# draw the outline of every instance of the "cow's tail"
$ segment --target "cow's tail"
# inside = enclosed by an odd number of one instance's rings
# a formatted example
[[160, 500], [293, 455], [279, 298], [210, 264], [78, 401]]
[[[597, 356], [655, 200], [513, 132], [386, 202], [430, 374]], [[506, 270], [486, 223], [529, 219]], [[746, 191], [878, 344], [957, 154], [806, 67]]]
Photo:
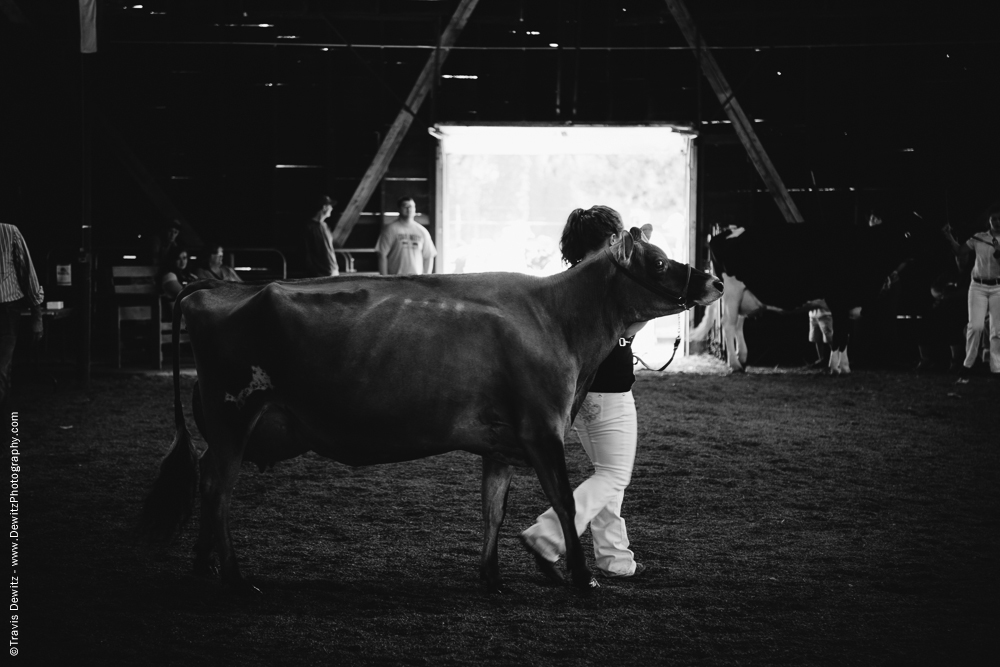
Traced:
[[178, 295], [174, 303], [172, 329], [175, 435], [172, 447], [160, 464], [158, 476], [144, 502], [140, 525], [141, 532], [149, 543], [167, 544], [172, 540], [190, 517], [198, 487], [198, 464], [199, 456], [187, 427], [181, 400], [179, 350], [179, 334], [182, 315], [181, 300], [190, 293], [211, 285], [199, 282], [188, 286]]
[[689, 339], [693, 341], [703, 341], [707, 339], [713, 327], [717, 322], [719, 314], [719, 306], [720, 300], [717, 300], [706, 306], [704, 315], [698, 325], [692, 329], [689, 335]]

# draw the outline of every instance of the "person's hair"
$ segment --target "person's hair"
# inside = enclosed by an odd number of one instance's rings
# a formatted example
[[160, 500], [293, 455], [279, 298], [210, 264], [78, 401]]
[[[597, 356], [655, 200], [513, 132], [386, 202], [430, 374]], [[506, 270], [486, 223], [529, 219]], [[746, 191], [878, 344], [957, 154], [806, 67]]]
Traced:
[[[187, 247], [180, 245], [176, 245], [170, 249], [164, 258], [159, 270], [159, 276], [161, 277], [168, 273], [177, 271], [177, 263], [180, 253], [188, 254], [190, 262], [190, 253]], [[184, 270], [190, 272], [188, 268]]]
[[323, 207], [328, 205], [332, 207], [336, 205], [336, 200], [334, 200], [330, 197], [326, 195], [321, 195], [314, 200], [313, 212], [319, 212]]
[[405, 197], [400, 197], [397, 202], [397, 205], [398, 209], [402, 209], [402, 204], [407, 201], [413, 201], [415, 205], [415, 199], [411, 196], [403, 196]]
[[607, 206], [597, 205], [586, 210], [577, 208], [570, 213], [562, 233], [559, 245], [563, 259], [571, 265], [578, 263], [590, 252], [606, 244], [610, 235], [622, 232], [625, 228], [618, 212]]
[[214, 239], [210, 239], [210, 243], [203, 245], [199, 253], [199, 266], [206, 269], [210, 267], [211, 256], [220, 248], [225, 249], [226, 245]]

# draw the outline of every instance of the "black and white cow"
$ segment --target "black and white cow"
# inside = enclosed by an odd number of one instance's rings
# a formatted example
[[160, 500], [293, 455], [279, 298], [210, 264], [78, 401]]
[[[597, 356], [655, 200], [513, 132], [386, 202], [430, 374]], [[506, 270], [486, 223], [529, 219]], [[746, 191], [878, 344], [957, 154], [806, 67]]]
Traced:
[[824, 307], [832, 311], [834, 323], [829, 369], [831, 374], [845, 374], [850, 372], [847, 350], [852, 324], [849, 315], [875, 299], [882, 290], [897, 280], [900, 273], [918, 251], [914, 240], [917, 224], [914, 219], [888, 224], [873, 214], [867, 226], [840, 228], [810, 223], [763, 226], [751, 229], [731, 228], [711, 239], [710, 248], [716, 273], [724, 279], [725, 291], [720, 301], [722, 334], [726, 347], [728, 364], [733, 371], [744, 371], [747, 358], [747, 345], [742, 331], [745, 316], [768, 310], [788, 312]]

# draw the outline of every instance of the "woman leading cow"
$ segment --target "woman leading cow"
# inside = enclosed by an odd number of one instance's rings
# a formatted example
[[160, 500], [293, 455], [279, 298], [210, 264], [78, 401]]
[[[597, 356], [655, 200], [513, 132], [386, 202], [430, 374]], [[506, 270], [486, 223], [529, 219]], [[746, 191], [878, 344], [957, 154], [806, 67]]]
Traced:
[[[637, 428], [636, 411], [631, 389], [634, 379], [631, 343], [635, 334], [645, 323], [632, 326], [599, 368], [587, 395], [580, 407], [574, 427], [595, 469], [594, 474], [574, 490], [576, 531], [579, 535], [590, 525], [597, 569], [605, 577], [635, 577], [646, 569], [634, 560], [621, 511], [625, 488], [630, 482], [637, 445]], [[607, 206], [594, 206], [587, 210], [576, 209], [569, 216], [562, 233], [560, 247], [563, 259], [573, 267], [585, 259], [603, 251], [625, 233], [620, 214]], [[534, 558], [538, 570], [551, 581], [562, 581], [563, 577], [556, 564], [567, 548], [556, 511], [550, 508], [519, 536], [522, 544]], [[648, 235], [648, 225], [643, 231]]]

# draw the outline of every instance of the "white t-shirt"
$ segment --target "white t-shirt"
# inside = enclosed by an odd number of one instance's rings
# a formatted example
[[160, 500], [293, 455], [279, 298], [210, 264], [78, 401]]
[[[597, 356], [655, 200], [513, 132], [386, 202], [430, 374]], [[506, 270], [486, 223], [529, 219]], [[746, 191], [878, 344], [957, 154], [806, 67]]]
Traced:
[[436, 250], [428, 230], [418, 223], [397, 220], [386, 226], [382, 231], [376, 245], [376, 252], [386, 256], [388, 275], [419, 275], [423, 273], [424, 261], [436, 257]]
[[1000, 261], [993, 256], [996, 248], [993, 244], [994, 240], [990, 232], [976, 233], [966, 241], [967, 246], [975, 252], [975, 262], [972, 273], [973, 278], [994, 280], [1000, 278]]

